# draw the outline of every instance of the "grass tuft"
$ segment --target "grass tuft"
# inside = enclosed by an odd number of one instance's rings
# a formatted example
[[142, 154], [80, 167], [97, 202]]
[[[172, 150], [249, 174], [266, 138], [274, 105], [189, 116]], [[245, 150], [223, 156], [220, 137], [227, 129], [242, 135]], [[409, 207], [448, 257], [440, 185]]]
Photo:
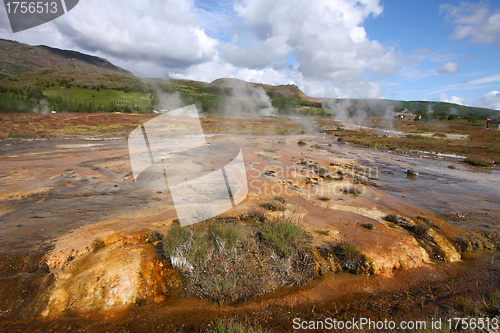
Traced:
[[491, 315], [496, 316], [500, 315], [500, 291], [497, 290], [490, 293], [487, 300], [483, 303], [486, 305], [486, 312]]
[[361, 271], [364, 263], [364, 257], [359, 248], [354, 242], [344, 240], [337, 244], [335, 249], [335, 253], [341, 262], [342, 268], [351, 272], [354, 273]]
[[397, 224], [399, 220], [399, 215], [396, 213], [391, 213], [389, 214], [385, 217], [385, 219], [386, 221], [391, 222]]
[[172, 226], [168, 233], [164, 236], [162, 241], [163, 249], [164, 253], [167, 258], [174, 253], [174, 251], [178, 248], [186, 241], [187, 231], [178, 224], [172, 224]]
[[163, 251], [158, 251], [164, 258], [169, 259], [172, 266], [185, 276], [186, 289], [189, 294], [221, 304], [245, 301], [255, 296], [264, 294], [286, 285], [301, 285], [314, 277], [314, 262], [311, 250], [307, 247], [308, 235], [296, 222], [293, 218], [282, 215], [269, 220], [264, 220], [254, 232], [241, 232], [249, 229], [238, 224], [222, 224], [211, 221], [182, 228], [175, 223], [164, 237], [155, 237], [162, 240], [159, 245]]
[[360, 227], [362, 227], [368, 230], [372, 230], [374, 229], [374, 225], [371, 223], [364, 223], [360, 225], [362, 226]]
[[394, 213], [386, 215], [385, 220], [395, 224], [411, 232], [416, 236], [423, 238], [427, 237], [430, 229], [429, 225], [422, 223], [418, 223], [418, 224], [398, 215], [398, 214]]
[[286, 202], [286, 200], [281, 196], [275, 196], [274, 199], [275, 200], [282, 203], [283, 204], [287, 203]]
[[237, 319], [231, 318], [229, 319], [224, 319], [220, 321], [212, 328], [206, 330], [205, 333], [261, 333], [266, 332], [259, 326], [253, 326], [248, 323], [237, 321]]
[[34, 138], [34, 135], [29, 133], [9, 133], [8, 136], [8, 138], [15, 139], [29, 139]]
[[410, 231], [414, 234], [419, 237], [423, 237], [427, 236], [430, 229], [431, 228], [427, 225], [423, 224], [416, 224], [412, 226], [407, 228]]
[[305, 233], [303, 229], [297, 225], [296, 221], [289, 217], [284, 215], [276, 217], [267, 223], [260, 226], [259, 229], [262, 235], [263, 240], [275, 249], [281, 257], [289, 257], [295, 252], [297, 247], [305, 240]]
[[260, 206], [270, 211], [283, 211], [287, 208], [286, 207], [282, 202], [274, 200], [270, 200], [260, 204]]
[[463, 161], [466, 163], [475, 166], [488, 167], [492, 165], [493, 163], [490, 162], [479, 157], [473, 157], [469, 156]]
[[469, 316], [496, 316], [500, 315], [500, 291], [496, 290], [490, 292], [486, 295], [478, 298], [473, 298], [469, 295], [462, 296], [458, 297], [455, 301], [455, 306], [456, 310], [460, 311]]
[[476, 315], [480, 313], [480, 308], [477, 302], [467, 297], [460, 297], [456, 300], [455, 305], [457, 309], [469, 315]]
[[252, 219], [258, 222], [264, 222], [266, 219], [266, 212], [264, 209], [259, 207], [255, 207], [248, 211], [248, 213], [243, 218]]

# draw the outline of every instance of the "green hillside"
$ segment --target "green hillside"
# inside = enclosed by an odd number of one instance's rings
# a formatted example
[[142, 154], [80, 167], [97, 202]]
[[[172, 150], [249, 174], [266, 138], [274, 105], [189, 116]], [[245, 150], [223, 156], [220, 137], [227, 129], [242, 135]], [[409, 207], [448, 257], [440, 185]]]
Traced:
[[500, 111], [439, 102], [356, 99], [325, 99], [309, 97], [294, 85], [283, 85], [275, 86], [245, 82], [237, 79], [221, 78], [210, 83], [187, 80], [165, 79], [139, 79], [127, 71], [112, 64], [107, 60], [73, 51], [61, 50], [43, 46], [32, 46], [12, 41], [0, 39], [0, 112], [38, 112], [42, 111], [73, 112], [112, 112], [151, 113], [155, 110], [166, 109], [170, 107], [168, 100], [174, 97], [180, 105], [196, 104], [203, 113], [227, 113], [231, 114], [260, 113], [266, 115], [265, 111], [272, 106], [275, 114], [324, 115], [334, 115], [347, 111], [349, 116], [387, 117], [388, 113], [405, 113], [409, 117], [422, 115], [423, 120], [466, 120], [471, 124], [481, 124], [485, 117], [500, 118]]

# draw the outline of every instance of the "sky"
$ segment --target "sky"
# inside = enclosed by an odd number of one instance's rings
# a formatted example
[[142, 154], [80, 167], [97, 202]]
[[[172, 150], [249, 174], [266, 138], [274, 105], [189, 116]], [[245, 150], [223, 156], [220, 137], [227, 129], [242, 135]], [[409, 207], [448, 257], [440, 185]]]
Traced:
[[102, 57], [140, 77], [165, 77], [209, 82], [222, 77], [232, 77], [252, 82], [276, 85], [295, 84], [310, 96], [332, 98], [383, 98], [387, 99], [441, 101], [500, 110], [500, 1], [408, 0], [282, 0], [242, 0], [238, 1], [178, 0], [173, 1], [147, 0], [80, 0], [77, 6], [59, 18], [34, 28], [15, 33], [10, 28], [5, 8], [0, 8], [0, 37], [34, 45], [44, 45], [81, 52]]

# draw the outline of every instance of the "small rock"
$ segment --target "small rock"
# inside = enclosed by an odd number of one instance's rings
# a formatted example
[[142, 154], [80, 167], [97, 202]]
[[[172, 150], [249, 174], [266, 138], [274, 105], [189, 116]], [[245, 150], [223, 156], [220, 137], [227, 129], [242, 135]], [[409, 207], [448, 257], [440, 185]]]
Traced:
[[299, 140], [297, 143], [299, 146], [306, 145], [306, 144], [303, 140]]
[[263, 172], [262, 175], [270, 177], [275, 177], [276, 175], [275, 176], [276, 172], [273, 170], [267, 170]]
[[40, 268], [41, 268], [42, 271], [47, 274], [50, 273], [50, 269], [48, 265], [46, 264], [48, 263], [43, 263], [45, 264], [42, 264]]
[[406, 171], [407, 175], [416, 176], [420, 175], [419, 174], [417, 170], [412, 168], [411, 168]]

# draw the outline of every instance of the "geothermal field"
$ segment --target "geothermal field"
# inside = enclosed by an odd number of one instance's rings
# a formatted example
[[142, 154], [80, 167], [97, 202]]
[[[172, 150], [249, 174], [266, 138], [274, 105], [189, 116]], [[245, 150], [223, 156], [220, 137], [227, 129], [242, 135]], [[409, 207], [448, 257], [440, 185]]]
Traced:
[[[78, 52], [0, 39], [0, 332], [252, 332], [331, 331], [445, 332], [469, 329], [482, 332], [497, 332], [500, 328], [500, 130], [499, 91], [474, 92], [468, 106], [461, 94], [477, 86], [493, 89], [500, 79], [498, 73], [465, 65], [465, 61], [490, 62], [476, 54], [450, 56], [419, 47], [419, 58], [441, 55], [449, 62], [425, 70], [426, 83], [409, 79], [418, 62], [392, 46], [386, 55], [377, 40], [367, 40], [361, 22], [353, 21], [344, 39], [335, 20], [345, 17], [343, 5], [368, 12], [350, 17], [372, 17], [367, 7], [379, 1], [331, 1], [340, 8], [325, 11], [321, 1], [304, 2], [290, 18], [272, 19], [298, 28], [288, 36], [270, 36], [269, 45], [244, 49], [225, 42], [237, 38], [226, 33], [219, 43], [210, 41], [203, 30], [187, 24], [175, 29], [153, 27], [157, 17], [185, 23], [220, 6], [199, 1], [164, 2], [181, 6], [162, 16], [160, 5], [145, 2], [126, 13], [148, 9], [155, 17], [144, 15], [126, 22], [123, 29], [104, 26], [120, 16], [91, 22], [98, 13], [119, 10], [88, 9], [94, 3], [107, 7], [109, 2], [83, 1], [65, 17], [87, 8], [87, 17], [69, 20], [78, 26], [56, 24], [70, 44], [116, 60], [122, 53], [133, 70], [171, 78], [140, 78], [102, 58]], [[235, 73], [260, 73], [261, 51], [270, 51], [271, 81], [282, 85], [245, 82]], [[258, 9], [251, 31], [263, 36], [268, 34], [260, 15], [289, 13], [286, 2], [263, 2], [254, 5], [274, 7]], [[430, 89], [436, 84], [444, 86], [438, 92], [388, 96], [409, 100], [381, 99], [383, 88], [404, 91]], [[391, 76], [377, 76], [392, 67], [390, 57], [397, 57], [405, 70]], [[226, 56], [237, 62], [239, 53], [254, 64], [246, 68], [219, 62]], [[186, 17], [171, 14], [195, 5], [208, 6]], [[358, 44], [354, 52], [330, 53], [324, 44], [342, 48]], [[146, 39], [149, 33], [173, 32], [175, 37]], [[85, 30], [99, 27], [98, 40], [87, 40]], [[326, 35], [304, 34], [307, 43], [294, 40], [313, 27]], [[364, 98], [311, 97], [296, 85], [322, 96], [355, 96]], [[203, 23], [225, 22], [226, 16], [206, 16]], [[135, 21], [148, 30], [131, 33], [126, 29]], [[202, 37], [201, 49], [189, 56], [185, 53]], [[316, 10], [303, 25], [296, 25], [313, 6]], [[213, 82], [184, 79], [206, 74]], [[207, 61], [204, 48], [219, 47], [206, 55], [220, 58]], [[238, 0], [234, 5], [238, 13], [245, 10]], [[174, 58], [163, 57], [168, 50], [175, 53]], [[233, 78], [211, 78], [225, 73]], [[390, 81], [397, 76], [405, 79], [399, 83]], [[289, 33], [289, 28], [268, 30]], [[99, 50], [109, 44], [112, 52]], [[398, 17], [414, 18], [413, 12]], [[112, 33], [113, 41], [101, 39]], [[182, 36], [184, 30], [197, 36]], [[371, 67], [352, 69], [355, 64]]]
[[0, 333], [142, 333], [401, 332], [405, 333], [500, 332], [500, 0], [442, 0], [412, 1], [390, 0], [106, 0], [4, 0], [0, 7]]
[[[499, 236], [500, 171], [497, 163], [489, 167], [473, 166], [457, 154], [410, 149], [392, 149], [352, 142], [356, 132], [374, 140], [397, 140], [411, 138], [415, 120], [389, 120], [396, 125], [383, 129], [332, 120], [331, 116], [200, 117], [207, 145], [219, 148], [231, 143], [241, 148], [247, 191], [240, 203], [220, 214], [183, 226], [170, 190], [143, 188], [135, 181], [127, 138], [133, 129], [156, 116], [148, 115], [65, 114], [1, 114], [3, 124], [18, 131], [24, 125], [27, 138], [5, 137], [0, 144], [0, 255], [1, 279], [0, 316], [3, 327], [9, 331], [214, 331], [220, 323], [239, 325], [247, 331], [286, 331], [318, 325], [326, 317], [345, 322], [359, 317], [377, 323], [386, 319], [399, 323], [410, 320], [428, 326], [437, 318], [482, 316], [495, 319], [499, 309], [500, 260], [496, 259]], [[475, 134], [448, 133], [449, 125], [430, 125], [445, 136], [450, 146]], [[86, 122], [87, 135], [71, 135]], [[429, 133], [431, 140], [445, 140]]]

